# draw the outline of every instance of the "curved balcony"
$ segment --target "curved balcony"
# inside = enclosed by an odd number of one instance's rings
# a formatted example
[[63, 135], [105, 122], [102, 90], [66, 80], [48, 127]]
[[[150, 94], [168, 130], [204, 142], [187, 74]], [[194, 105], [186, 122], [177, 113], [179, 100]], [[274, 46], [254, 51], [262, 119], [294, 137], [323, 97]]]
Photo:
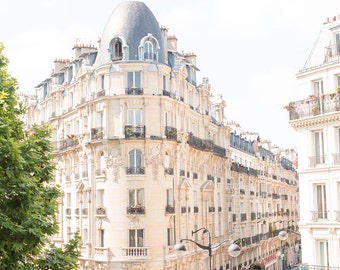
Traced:
[[337, 92], [323, 95], [317, 97], [313, 95], [310, 96], [306, 99], [293, 102], [289, 103], [289, 105], [285, 107], [289, 112], [289, 120], [295, 120], [318, 115], [340, 111], [340, 96]]

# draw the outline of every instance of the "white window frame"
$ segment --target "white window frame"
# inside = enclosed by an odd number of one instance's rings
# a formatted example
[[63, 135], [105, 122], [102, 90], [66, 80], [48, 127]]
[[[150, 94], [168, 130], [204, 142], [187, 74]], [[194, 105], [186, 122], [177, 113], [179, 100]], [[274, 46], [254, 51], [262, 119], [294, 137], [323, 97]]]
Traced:
[[142, 168], [142, 153], [141, 151], [137, 149], [132, 149], [134, 150], [129, 151], [128, 158], [129, 156], [128, 163], [128, 167], [131, 168]]
[[321, 79], [316, 80], [312, 81], [312, 91], [314, 95], [318, 97], [324, 94], [324, 89], [323, 80]]
[[144, 229], [130, 229], [129, 232], [129, 247], [144, 247]]
[[132, 109], [127, 111], [127, 123], [128, 125], [137, 126], [143, 124], [143, 119], [142, 110], [138, 110]]
[[327, 191], [326, 184], [324, 183], [317, 183], [319, 184], [314, 184], [314, 188], [315, 200], [314, 199], [315, 204], [315, 208], [317, 212], [317, 218], [320, 219], [327, 219]]
[[130, 207], [134, 207], [138, 206], [143, 207], [144, 205], [144, 189], [129, 189], [128, 194], [129, 205]]
[[317, 264], [321, 266], [328, 266], [329, 264], [329, 244], [327, 240], [317, 240], [316, 243], [316, 254]]
[[139, 71], [134, 71], [132, 72], [127, 72], [127, 81], [128, 89], [132, 89], [136, 88], [137, 89], [141, 89], [141, 81], [142, 73]]
[[324, 139], [324, 135], [323, 130], [317, 130], [312, 132], [313, 134], [313, 155], [315, 158], [315, 164], [324, 164], [325, 162], [325, 158]]
[[166, 200], [167, 206], [172, 206], [173, 208], [174, 204], [174, 193], [172, 187], [171, 189], [167, 189], [166, 192], [166, 196], [167, 202]]

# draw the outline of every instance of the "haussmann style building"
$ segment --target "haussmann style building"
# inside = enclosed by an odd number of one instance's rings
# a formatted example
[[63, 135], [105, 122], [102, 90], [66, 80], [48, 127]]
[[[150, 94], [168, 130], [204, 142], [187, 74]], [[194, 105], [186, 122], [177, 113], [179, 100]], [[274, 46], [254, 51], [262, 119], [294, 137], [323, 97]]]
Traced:
[[[56, 59], [53, 73], [36, 87], [36, 95], [22, 97], [28, 109], [24, 120], [29, 130], [34, 123], [52, 126], [53, 152], [57, 166], [54, 182], [62, 187], [62, 196], [59, 201], [58, 220], [60, 224], [60, 231], [52, 240], [60, 246], [65, 244], [73, 232], [79, 231], [82, 238], [82, 245], [79, 269], [177, 269], [226, 269], [241, 270], [257, 263], [268, 269], [273, 270], [284, 265], [277, 253], [283, 246], [290, 261], [297, 259], [293, 249], [299, 240], [290, 236], [285, 242], [278, 241], [277, 232], [292, 226], [299, 216], [296, 196], [298, 180], [291, 162], [268, 147], [258, 138], [241, 136], [226, 119], [224, 112], [226, 104], [222, 97], [212, 93], [208, 78], [204, 78], [198, 84], [196, 77], [199, 70], [196, 65], [196, 54], [177, 52], [177, 37], [168, 34], [167, 28], [159, 25], [154, 15], [142, 1], [125, 1], [118, 4], [107, 21], [97, 45], [75, 44], [73, 59]], [[233, 244], [238, 246], [237, 258], [230, 256], [229, 248]], [[174, 248], [181, 241], [187, 251], [181, 251]]]
[[340, 264], [340, 153], [340, 21], [340, 16], [328, 20], [323, 24], [307, 60], [302, 69], [297, 73], [298, 87], [297, 101], [293, 101], [288, 105], [290, 124], [296, 131], [298, 140], [299, 160], [300, 199], [301, 213], [299, 225], [302, 242], [302, 262], [310, 267], [308, 269], [339, 269]]

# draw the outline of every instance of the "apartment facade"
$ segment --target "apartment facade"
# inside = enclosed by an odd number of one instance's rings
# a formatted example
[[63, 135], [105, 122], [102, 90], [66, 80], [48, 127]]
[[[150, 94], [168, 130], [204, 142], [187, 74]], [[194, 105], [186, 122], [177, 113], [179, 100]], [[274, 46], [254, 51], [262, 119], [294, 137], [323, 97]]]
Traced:
[[[234, 141], [231, 126], [226, 123], [224, 111], [226, 105], [221, 96], [214, 96], [208, 78], [203, 78], [202, 82], [197, 82], [196, 54], [177, 52], [177, 37], [168, 34], [167, 28], [159, 25], [154, 15], [142, 1], [124, 1], [117, 6], [108, 19], [98, 44], [77, 44], [73, 47], [74, 59], [55, 59], [53, 73], [36, 87], [36, 96], [25, 97], [27, 113], [24, 119], [28, 129], [34, 124], [51, 125], [53, 132], [52, 139], [56, 164], [55, 183], [61, 186], [63, 196], [59, 201], [58, 219], [61, 231], [52, 240], [61, 246], [67, 242], [73, 232], [79, 231], [82, 238], [80, 269], [207, 269], [211, 262], [213, 269], [241, 269], [259, 261], [272, 269], [278, 262], [274, 254], [279, 248], [275, 230], [282, 228], [298, 216], [295, 203], [291, 198], [297, 187], [293, 168], [284, 166], [267, 150], [246, 151]], [[227, 243], [213, 250], [211, 256], [192, 242], [186, 242], [187, 253], [176, 252], [172, 247], [182, 239], [190, 239], [203, 245]], [[241, 255], [233, 260], [228, 254], [228, 243], [237, 243], [242, 247]], [[236, 160], [232, 162], [231, 153], [235, 156], [248, 155], [251, 166]], [[263, 192], [278, 193], [276, 199], [264, 197]], [[209, 236], [201, 232], [191, 233], [205, 227], [209, 232]], [[280, 222], [281, 227], [269, 226], [270, 222]], [[296, 240], [290, 239], [289, 247]]]
[[299, 169], [301, 213], [299, 226], [302, 239], [302, 262], [309, 265], [327, 268], [340, 266], [340, 259], [339, 255], [340, 247], [340, 164], [339, 160], [340, 146], [340, 94], [340, 57], [340, 23], [339, 18], [335, 17], [323, 24], [309, 56], [303, 68], [297, 73], [298, 87], [298, 100], [290, 103], [288, 107], [290, 124], [297, 132], [299, 156]]
[[293, 161], [297, 156], [294, 150], [289, 155], [275, 146], [269, 141], [262, 141], [257, 133], [244, 132], [231, 124], [230, 144], [231, 160], [230, 176], [227, 180], [227, 186], [231, 191], [229, 210], [231, 216], [228, 220], [228, 227], [233, 237], [242, 248], [242, 253], [239, 258], [234, 259], [238, 269], [245, 268], [255, 262], [261, 262], [263, 269], [286, 269], [289, 264], [293, 265], [300, 262], [300, 235], [290, 232], [286, 241], [281, 241], [278, 236], [281, 231], [287, 231], [292, 232], [296, 231], [297, 222], [299, 218], [298, 180]]

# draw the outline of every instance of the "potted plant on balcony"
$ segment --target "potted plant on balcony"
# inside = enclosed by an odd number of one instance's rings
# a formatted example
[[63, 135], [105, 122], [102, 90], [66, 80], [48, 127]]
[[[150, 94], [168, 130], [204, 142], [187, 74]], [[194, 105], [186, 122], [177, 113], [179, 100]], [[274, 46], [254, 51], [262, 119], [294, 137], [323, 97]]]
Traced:
[[312, 111], [313, 115], [315, 115], [319, 114], [319, 105], [315, 105], [312, 107]]
[[340, 85], [336, 87], [336, 92], [339, 96], [340, 95]]
[[170, 139], [175, 139], [177, 135], [177, 134], [176, 130], [169, 130], [167, 134], [167, 138]]

